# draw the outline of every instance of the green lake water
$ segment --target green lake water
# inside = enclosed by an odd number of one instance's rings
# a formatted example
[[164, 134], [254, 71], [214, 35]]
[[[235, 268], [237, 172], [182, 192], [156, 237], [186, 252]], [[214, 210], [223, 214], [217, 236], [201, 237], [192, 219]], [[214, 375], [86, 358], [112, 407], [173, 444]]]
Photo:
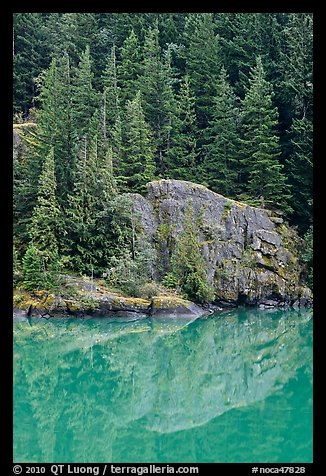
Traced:
[[127, 462], [168, 463], [179, 462], [312, 462], [312, 310], [276, 310], [238, 309], [191, 321], [187, 319], [141, 319], [132, 321], [124, 318], [60, 319], [14, 319], [14, 462]]

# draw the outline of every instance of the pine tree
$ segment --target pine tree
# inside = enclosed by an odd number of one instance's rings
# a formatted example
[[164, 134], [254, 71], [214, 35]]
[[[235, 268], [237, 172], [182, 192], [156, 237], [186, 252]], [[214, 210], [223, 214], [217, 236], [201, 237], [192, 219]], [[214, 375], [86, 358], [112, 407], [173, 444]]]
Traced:
[[25, 117], [28, 115], [29, 109], [35, 105], [36, 88], [35, 87], [34, 78], [39, 75], [42, 70], [48, 66], [49, 62], [49, 45], [45, 40], [44, 31], [42, 27], [42, 14], [38, 13], [15, 13], [13, 17], [13, 80], [13, 110], [17, 113], [23, 112]]
[[177, 99], [176, 112], [174, 120], [174, 134], [172, 138], [172, 144], [168, 154], [168, 173], [171, 178], [182, 180], [190, 180], [195, 181], [196, 173], [196, 128], [195, 99], [190, 89], [190, 80], [189, 75], [186, 75], [181, 82], [180, 91]]
[[89, 46], [87, 46], [85, 50], [81, 55], [74, 84], [72, 101], [73, 111], [73, 121], [75, 132], [78, 138], [83, 140], [87, 136], [90, 134], [90, 128], [98, 102], [97, 94], [93, 87], [92, 83], [94, 75], [92, 71], [92, 65]]
[[99, 165], [98, 170], [97, 177], [98, 193], [98, 197], [102, 204], [106, 204], [114, 198], [117, 193], [117, 186], [113, 170], [113, 153], [112, 146], [109, 145], [104, 156]]
[[251, 73], [250, 86], [242, 102], [241, 127], [242, 165], [247, 175], [248, 182], [243, 184], [252, 203], [258, 205], [276, 208], [285, 212], [290, 212], [288, 202], [290, 197], [288, 185], [280, 163], [278, 159], [280, 152], [279, 138], [276, 129], [278, 122], [278, 113], [272, 102], [273, 93], [271, 84], [266, 80], [261, 58], [257, 56], [257, 64]]
[[255, 58], [259, 55], [263, 55], [263, 46], [261, 35], [261, 23], [262, 13], [220, 13], [216, 15], [216, 23], [220, 36], [220, 55], [223, 60], [224, 66], [229, 74], [230, 83], [234, 88], [236, 95], [243, 99], [247, 87], [249, 82], [251, 68], [255, 67]]
[[121, 96], [124, 105], [127, 100], [133, 100], [138, 89], [138, 81], [142, 73], [142, 61], [139, 40], [133, 29], [132, 29], [129, 36], [125, 40], [121, 48], [121, 61], [118, 67], [119, 84], [121, 84]]
[[53, 59], [49, 68], [38, 78], [39, 98], [41, 106], [38, 116], [38, 133], [34, 149], [34, 154], [39, 157], [48, 155], [51, 147], [54, 147], [55, 166], [55, 170], [58, 187], [58, 195], [61, 206], [65, 206], [67, 194], [72, 188], [74, 178], [75, 156], [74, 127], [72, 120], [72, 85], [70, 60], [68, 55], [64, 54], [62, 57]]
[[39, 289], [44, 288], [44, 273], [42, 267], [42, 258], [39, 252], [33, 243], [30, 244], [24, 256], [23, 261], [23, 284], [24, 288], [28, 291], [34, 292]]
[[288, 158], [285, 165], [292, 188], [292, 199], [291, 203], [293, 210], [291, 217], [293, 221], [297, 224], [301, 233], [305, 233], [312, 223], [312, 216], [313, 212], [312, 207], [313, 185], [313, 123], [307, 118], [301, 119], [294, 119], [290, 132], [292, 152]]
[[182, 292], [184, 292], [188, 298], [200, 302], [211, 302], [214, 298], [214, 292], [208, 281], [205, 261], [201, 249], [194, 223], [194, 213], [191, 201], [187, 206], [184, 217], [183, 224], [183, 230], [177, 241], [176, 246], [171, 259], [172, 269], [172, 274], [177, 280]]
[[122, 190], [131, 190], [134, 192], [143, 192], [145, 189], [145, 184], [153, 179], [155, 170], [155, 165], [153, 156], [152, 139], [150, 129], [145, 120], [142, 104], [140, 91], [138, 91], [134, 99], [127, 102], [126, 117], [124, 124], [123, 137], [123, 155], [117, 180]]
[[311, 13], [291, 13], [287, 27], [285, 30], [287, 51], [284, 52], [282, 65], [284, 72], [285, 79], [283, 85], [286, 93], [290, 96], [295, 118], [301, 119], [306, 117], [312, 119], [313, 91], [313, 86], [312, 82], [313, 72], [313, 21]]
[[[52, 148], [49, 155], [45, 158], [40, 176], [37, 203], [33, 211], [30, 233], [31, 242], [27, 250], [23, 261], [24, 277], [24, 284], [27, 290], [33, 290], [41, 285], [46, 289], [52, 289], [56, 287], [58, 283], [60, 267], [60, 262], [58, 250], [58, 236], [60, 231], [61, 213], [56, 198], [56, 187], [55, 168], [54, 153]], [[35, 273], [34, 277], [31, 275]]]
[[88, 137], [84, 137], [80, 145], [76, 166], [75, 181], [73, 191], [68, 197], [68, 205], [66, 209], [66, 222], [70, 224], [66, 241], [66, 249], [68, 250], [69, 264], [75, 271], [82, 272], [90, 272], [93, 267], [95, 262], [94, 253], [92, 249], [92, 231], [94, 223], [94, 214], [95, 208], [97, 183], [96, 182], [96, 171], [97, 165], [96, 161], [97, 155], [97, 149]]
[[237, 188], [239, 164], [239, 145], [238, 141], [239, 125], [239, 108], [237, 103], [237, 99], [228, 81], [226, 70], [222, 67], [217, 86], [217, 92], [213, 102], [213, 107], [212, 118], [205, 132], [205, 137], [206, 145], [203, 146], [204, 158], [202, 169], [202, 178], [210, 189], [228, 197], [235, 197], [237, 194]]
[[119, 96], [120, 94], [117, 82], [116, 50], [115, 44], [111, 49], [111, 53], [108, 58], [106, 68], [103, 74], [103, 79], [102, 79], [104, 87], [103, 96], [103, 104], [102, 108], [103, 124], [103, 134], [104, 138], [112, 136], [112, 129], [115, 123], [120, 115], [120, 103]]
[[60, 225], [61, 212], [56, 197], [56, 183], [55, 170], [54, 149], [52, 148], [49, 154], [45, 159], [42, 167], [42, 171], [39, 180], [37, 203], [33, 211], [30, 233], [30, 238], [33, 243], [42, 253], [47, 259], [51, 259], [52, 255], [58, 251], [58, 236]]
[[144, 111], [146, 120], [152, 128], [156, 147], [155, 158], [158, 172], [164, 175], [167, 168], [166, 157], [171, 146], [171, 141], [172, 125], [175, 109], [175, 103], [172, 85], [173, 81], [171, 63], [171, 53], [168, 49], [164, 59], [161, 58], [161, 50], [159, 42], [159, 34], [158, 23], [156, 22], [153, 28], [150, 28], [145, 39], [143, 61], [143, 75], [140, 79], [139, 84], [139, 88], [142, 93]]
[[221, 68], [220, 49], [218, 35], [216, 34], [213, 13], [189, 13], [186, 20], [184, 33], [186, 41], [185, 57], [186, 61], [186, 70], [191, 79], [193, 87], [193, 92], [196, 97], [196, 111], [199, 129], [204, 129], [207, 125], [212, 113], [211, 104], [216, 92], [216, 83]]
[[287, 103], [288, 110], [292, 112], [291, 117], [292, 121], [288, 128], [286, 140], [290, 143], [286, 143], [285, 170], [289, 178], [289, 182], [292, 186], [293, 199], [292, 204], [293, 212], [291, 216], [292, 222], [298, 225], [300, 232], [305, 233], [312, 223], [312, 198], [313, 176], [313, 62], [312, 52], [313, 42], [312, 13], [291, 13], [285, 30], [286, 42], [286, 49], [283, 54], [283, 59], [281, 66], [284, 72], [284, 79], [282, 86], [283, 96]]

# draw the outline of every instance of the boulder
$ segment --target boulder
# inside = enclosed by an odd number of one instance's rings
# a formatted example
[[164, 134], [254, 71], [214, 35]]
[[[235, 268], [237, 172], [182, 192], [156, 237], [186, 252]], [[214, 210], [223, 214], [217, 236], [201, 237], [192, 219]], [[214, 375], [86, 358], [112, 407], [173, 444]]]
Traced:
[[173, 180], [161, 180], [148, 183], [148, 194], [144, 197], [137, 194], [130, 194], [134, 208], [139, 218], [139, 225], [147, 235], [149, 240], [158, 252], [158, 264], [155, 277], [161, 277], [170, 271], [170, 261], [175, 245], [183, 229], [183, 220], [187, 206], [191, 203], [194, 214], [193, 219], [206, 263], [208, 282], [215, 287], [216, 303], [233, 305], [243, 304], [256, 305], [265, 300], [284, 302], [294, 302], [303, 298], [311, 301], [311, 291], [300, 282], [302, 267], [300, 263], [300, 255], [305, 243], [294, 230], [285, 224], [284, 220], [279, 217], [279, 213], [255, 207], [227, 198], [200, 185], [185, 181]]

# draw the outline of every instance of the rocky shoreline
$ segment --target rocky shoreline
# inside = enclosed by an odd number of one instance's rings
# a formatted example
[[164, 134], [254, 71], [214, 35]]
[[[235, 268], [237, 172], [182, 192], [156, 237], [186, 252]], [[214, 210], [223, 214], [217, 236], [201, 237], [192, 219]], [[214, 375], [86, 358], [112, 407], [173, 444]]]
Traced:
[[[39, 290], [32, 296], [22, 291], [14, 293], [14, 302], [13, 313], [14, 317], [74, 317], [78, 318], [87, 316], [102, 317], [171, 317], [190, 317], [195, 318], [221, 311], [225, 309], [243, 306], [249, 307], [246, 303], [231, 301], [220, 301], [212, 304], [200, 305], [172, 294], [154, 296], [147, 299], [135, 297], [127, 297], [108, 291], [85, 278], [74, 283], [79, 287], [76, 295], [58, 295]], [[256, 307], [260, 309], [308, 307], [312, 305], [312, 299], [304, 297], [294, 300], [288, 300], [262, 299], [250, 305], [250, 307]]]

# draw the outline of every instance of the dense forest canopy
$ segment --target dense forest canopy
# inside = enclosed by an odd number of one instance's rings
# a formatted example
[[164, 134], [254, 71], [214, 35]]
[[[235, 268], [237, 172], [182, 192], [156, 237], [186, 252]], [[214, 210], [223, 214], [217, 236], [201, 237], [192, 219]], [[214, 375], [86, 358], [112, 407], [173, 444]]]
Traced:
[[[59, 265], [78, 272], [102, 274], [113, 260], [122, 255], [142, 259], [144, 251], [134, 252], [133, 224], [123, 192], [144, 192], [146, 183], [154, 179], [167, 178], [193, 181], [225, 196], [257, 206], [279, 210], [311, 243], [312, 237], [312, 176], [313, 82], [312, 73], [313, 19], [311, 13], [16, 13], [14, 17], [14, 180], [14, 254], [16, 270], [23, 266], [25, 283], [44, 280], [44, 269], [48, 280], [41, 285], [51, 287]], [[306, 260], [312, 260], [308, 250]]]

